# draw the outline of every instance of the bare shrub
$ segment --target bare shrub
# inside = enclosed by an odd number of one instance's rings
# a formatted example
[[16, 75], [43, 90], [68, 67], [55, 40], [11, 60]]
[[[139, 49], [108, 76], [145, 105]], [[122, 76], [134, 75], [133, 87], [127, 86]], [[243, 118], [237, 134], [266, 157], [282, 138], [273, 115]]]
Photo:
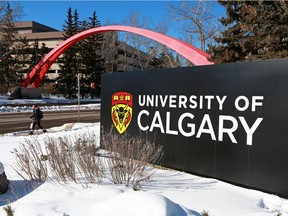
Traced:
[[147, 140], [143, 139], [139, 137], [134, 138], [130, 138], [126, 135], [116, 135], [111, 132], [109, 133], [102, 133], [103, 140], [102, 141], [103, 148], [109, 153], [109, 157], [106, 161], [108, 172], [105, 173], [105, 176], [115, 184], [121, 184], [123, 183], [127, 186], [131, 185], [136, 188], [136, 187], [140, 187], [141, 182], [149, 179], [154, 172], [154, 168], [151, 165], [159, 162], [163, 153], [161, 146], [155, 146], [155, 144]]
[[69, 181], [73, 181], [79, 184], [79, 179], [81, 179], [81, 183], [93, 183], [101, 181], [101, 172], [102, 172], [98, 163], [98, 157], [96, 157], [98, 149], [96, 146], [97, 142], [97, 139], [95, 135], [91, 133], [86, 133], [81, 135], [67, 136], [54, 138], [52, 137], [48, 137], [44, 140], [43, 149], [45, 149], [45, 154], [42, 150], [39, 142], [34, 138], [26, 140], [24, 144], [21, 144], [19, 148], [14, 150], [16, 157], [16, 162], [13, 168], [23, 179], [27, 180], [27, 178], [31, 180], [39, 179], [45, 181], [48, 177], [48, 169], [51, 174], [50, 180], [65, 184]]
[[16, 155], [16, 161], [12, 166], [15, 171], [24, 179], [27, 180], [27, 178], [31, 180], [38, 180], [45, 181], [47, 178], [47, 167], [46, 162], [41, 159], [41, 155], [44, 155], [39, 142], [34, 138], [25, 140], [25, 143], [21, 143], [19, 149], [14, 149], [13, 153]]
[[141, 182], [148, 180], [152, 176], [155, 171], [153, 165], [159, 162], [163, 153], [161, 145], [156, 147], [154, 143], [140, 137], [130, 138], [126, 135], [116, 135], [112, 133], [102, 134], [103, 140], [103, 151], [107, 153], [107, 158], [100, 154], [97, 145], [97, 139], [95, 135], [91, 133], [86, 133], [81, 135], [67, 136], [55, 138], [51, 137], [47, 137], [44, 141], [45, 155], [39, 143], [35, 138], [28, 140], [17, 149], [15, 149], [16, 161], [15, 169], [25, 180], [27, 175], [32, 180], [38, 179], [45, 180], [48, 178], [47, 170], [49, 170], [51, 175], [48, 179], [66, 184], [69, 180], [78, 183], [96, 183], [101, 181], [105, 177], [116, 184], [124, 184], [127, 186], [132, 185], [134, 189], [139, 189]]
[[79, 169], [83, 174], [84, 175], [84, 179], [90, 183], [100, 182], [102, 178], [102, 174], [99, 158], [97, 156], [99, 148], [96, 146], [97, 138], [94, 134], [88, 133], [85, 136], [77, 138], [74, 144], [75, 154], [75, 158], [77, 162], [77, 165]]
[[50, 137], [45, 140], [45, 144], [48, 156], [48, 163], [57, 181], [60, 182], [66, 183], [71, 180], [77, 183], [95, 183], [101, 181], [101, 169], [99, 165], [98, 157], [96, 157], [98, 149], [97, 146], [97, 137], [92, 133], [88, 133], [80, 134], [82, 135], [67, 136], [55, 138]]
[[56, 178], [55, 180], [60, 181], [66, 183], [70, 180], [76, 182], [76, 170], [73, 149], [73, 147], [71, 143], [71, 139], [68, 139], [70, 138], [66, 136], [64, 137], [60, 137], [56, 138], [48, 137], [45, 141], [46, 150], [48, 155], [48, 163], [51, 168], [52, 173], [53, 173]]

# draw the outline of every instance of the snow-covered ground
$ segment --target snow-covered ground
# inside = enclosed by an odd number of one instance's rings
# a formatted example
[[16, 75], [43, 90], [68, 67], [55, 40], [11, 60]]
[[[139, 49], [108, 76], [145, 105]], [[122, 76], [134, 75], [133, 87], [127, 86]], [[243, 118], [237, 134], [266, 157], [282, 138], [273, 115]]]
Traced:
[[[52, 97], [40, 99], [25, 99], [7, 100], [7, 96], [0, 96], [0, 114], [3, 113], [27, 112], [31, 112], [31, 105], [35, 103], [39, 105], [43, 111], [47, 111], [72, 110], [76, 110], [80, 107], [81, 110], [100, 109], [100, 100], [98, 99], [82, 99], [80, 102], [80, 106], [78, 106], [78, 101], [77, 99], [73, 100], [67, 100], [62, 98]], [[47, 105], [48, 104], [56, 104], [52, 106]], [[70, 104], [77, 104], [75, 105], [68, 105]]]
[[[97, 184], [90, 184], [85, 186], [73, 183], [70, 183], [64, 186], [56, 183], [48, 182], [36, 185], [32, 188], [13, 170], [12, 166], [15, 161], [14, 155], [12, 151], [31, 137], [27, 136], [15, 136], [11, 134], [0, 135], [0, 160], [4, 165], [5, 171], [10, 181], [10, 189], [7, 193], [0, 195], [0, 216], [7, 215], [3, 209], [9, 202], [14, 212], [15, 216], [82, 216], [180, 216], [190, 215], [199, 216], [205, 211], [211, 216], [255, 216], [288, 215], [288, 201], [275, 195], [265, 193], [255, 190], [247, 189], [229, 184], [210, 178], [204, 178], [178, 171], [166, 169], [161, 169], [157, 170], [150, 180], [144, 183], [140, 191], [135, 191], [122, 185], [115, 185], [107, 181]], [[47, 129], [49, 133], [32, 136], [42, 143], [47, 136], [56, 137], [65, 135], [70, 136], [77, 134], [90, 132], [95, 133], [99, 138], [100, 134], [100, 123], [68, 123], [60, 127]]]

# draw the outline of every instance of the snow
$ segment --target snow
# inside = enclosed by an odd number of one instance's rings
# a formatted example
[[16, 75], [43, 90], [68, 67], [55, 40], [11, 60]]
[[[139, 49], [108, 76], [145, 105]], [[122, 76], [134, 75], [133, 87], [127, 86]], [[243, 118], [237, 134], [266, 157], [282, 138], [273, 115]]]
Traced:
[[[31, 112], [31, 105], [35, 103], [39, 105], [41, 108], [41, 110], [47, 112], [51, 111], [68, 110], [78, 110], [79, 107], [80, 107], [81, 110], [85, 110], [100, 109], [100, 100], [98, 99], [82, 99], [80, 105], [81, 106], [75, 105], [63, 105], [63, 103], [73, 104], [77, 104], [79, 100], [71, 100], [67, 101], [67, 100], [62, 98], [52, 97], [40, 99], [28, 99], [22, 100], [24, 99], [7, 100], [7, 96], [0, 96], [0, 114], [2, 113], [6, 113], [27, 112]], [[57, 105], [50, 106], [46, 104], [53, 104], [51, 103], [55, 104], [59, 104]], [[85, 104], [81, 104], [81, 103], [85, 102]]]
[[[62, 185], [56, 182], [47, 181], [43, 183], [26, 181], [21, 178], [12, 167], [15, 162], [15, 157], [12, 151], [31, 137], [22, 135], [20, 131], [19, 134], [6, 134], [0, 135], [0, 158], [5, 168], [5, 172], [10, 182], [10, 188], [7, 193], [0, 195], [0, 216], [5, 216], [6, 214], [3, 208], [9, 204], [14, 211], [14, 216], [64, 216], [77, 216], [81, 215], [86, 216], [183, 216], [200, 216], [204, 211], [213, 216], [270, 216], [280, 214], [283, 216], [288, 216], [288, 200], [275, 195], [255, 190], [243, 188], [214, 179], [201, 177], [170, 169], [157, 169], [151, 179], [143, 184], [139, 191], [136, 191], [123, 185], [116, 185], [106, 181], [96, 184], [81, 185], [72, 182]], [[32, 136], [42, 143], [46, 137], [72, 136], [76, 134], [91, 132], [100, 137], [100, 123], [68, 123], [60, 127], [49, 128], [47, 134], [41, 134]], [[15, 112], [15, 104], [6, 104], [7, 112]], [[63, 106], [54, 107], [54, 108], [47, 106], [46, 110], [59, 109]], [[19, 110], [23, 111], [24, 109], [18, 101]], [[27, 100], [20, 102], [26, 104], [32, 102]], [[41, 107], [46, 106], [44, 101]], [[0, 174], [2, 169], [0, 164]], [[28, 105], [30, 113], [31, 108]]]

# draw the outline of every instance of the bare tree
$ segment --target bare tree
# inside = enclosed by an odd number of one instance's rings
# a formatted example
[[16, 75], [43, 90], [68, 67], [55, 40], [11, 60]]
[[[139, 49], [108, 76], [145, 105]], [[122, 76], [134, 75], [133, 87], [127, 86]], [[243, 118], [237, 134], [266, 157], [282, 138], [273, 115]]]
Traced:
[[[148, 38], [134, 34], [130, 33], [124, 33], [120, 39], [121, 41], [125, 41], [125, 44], [122, 44], [124, 50], [124, 54], [123, 59], [125, 59], [127, 68], [126, 69], [128, 70], [131, 63], [138, 67], [141, 70], [148, 70], [152, 69], [156, 67], [164, 67], [163, 65], [158, 65], [160, 64], [159, 59], [159, 55], [163, 54], [167, 56], [167, 61], [165, 67], [175, 67], [175, 60], [171, 54], [173, 51], [164, 45], [158, 42]], [[125, 24], [132, 26], [138, 27], [155, 31], [163, 34], [167, 34], [168, 30], [167, 24], [163, 22], [158, 23], [157, 25], [153, 25], [153, 21], [145, 16], [142, 17], [138, 12], [132, 12], [124, 21]], [[132, 46], [135, 49], [131, 49]], [[134, 62], [136, 58], [137, 62]]]
[[7, 18], [7, 12], [6, 14], [7, 5], [9, 5], [11, 4], [12, 9], [13, 7], [12, 16], [14, 21], [18, 20], [18, 19], [24, 15], [23, 11], [23, 7], [22, 7], [21, 3], [14, 1], [11, 3], [8, 1], [4, 0], [0, 0], [0, 24], [2, 25], [5, 21]]
[[[104, 35], [104, 43], [102, 51], [106, 59], [106, 68], [110, 71], [114, 72], [119, 71], [124, 72], [134, 70], [150, 70], [154, 68], [168, 68], [179, 67], [180, 63], [178, 56], [175, 52], [166, 46], [160, 43], [149, 38], [132, 33], [126, 32], [106, 32]], [[131, 12], [123, 21], [124, 25], [137, 27], [146, 29], [154, 31], [163, 34], [167, 34], [168, 30], [168, 26], [166, 22], [160, 22], [155, 25], [151, 19], [141, 15], [139, 12]]]
[[[126, 59], [126, 69], [129, 69], [129, 65], [134, 64], [134, 66], [139, 68], [141, 70], [145, 70], [149, 69], [149, 66], [151, 62], [156, 57], [157, 53], [155, 53], [152, 49], [156, 46], [154, 41], [148, 38], [138, 35], [131, 33], [124, 33], [126, 34], [122, 34], [121, 41], [125, 41], [125, 45], [123, 42], [122, 47], [124, 51], [123, 59]], [[131, 14], [127, 16], [124, 22], [126, 25], [143, 28], [146, 29], [152, 29], [149, 18], [145, 17], [146, 16], [142, 17], [141, 16], [138, 12], [131, 12]], [[135, 48], [136, 49], [131, 49], [131, 47]]]
[[207, 41], [212, 39], [214, 35], [218, 32], [218, 25], [217, 16], [212, 11], [213, 7], [218, 2], [208, 2], [204, 0], [197, 1], [182, 1], [177, 5], [171, 4], [169, 5], [170, 9], [169, 12], [171, 19], [179, 24], [181, 33], [186, 36], [185, 40], [190, 44], [195, 45], [199, 40], [200, 44], [200, 49], [204, 51], [207, 47]]
[[106, 72], [117, 72], [117, 49], [118, 33], [114, 31], [110, 31], [112, 32], [104, 32], [103, 35], [103, 42], [101, 50], [102, 54], [101, 52], [102, 55], [105, 59], [105, 63]]

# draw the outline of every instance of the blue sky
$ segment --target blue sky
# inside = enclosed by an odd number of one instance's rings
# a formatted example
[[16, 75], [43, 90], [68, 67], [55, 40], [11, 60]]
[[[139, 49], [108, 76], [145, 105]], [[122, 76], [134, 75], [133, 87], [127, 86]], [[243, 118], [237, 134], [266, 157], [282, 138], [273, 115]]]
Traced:
[[[164, 1], [58, 1], [17, 1], [22, 5], [23, 9], [25, 15], [19, 21], [35, 21], [49, 26], [57, 29], [62, 30], [63, 25], [67, 17], [67, 11], [70, 6], [73, 10], [77, 9], [81, 20], [86, 19], [91, 16], [94, 10], [96, 11], [96, 14], [102, 25], [113, 24], [123, 24], [123, 20], [129, 16], [133, 12], [139, 12], [142, 16], [146, 16], [148, 18], [152, 21], [152, 26], [156, 25], [159, 22], [167, 19], [168, 4], [174, 4], [178, 2], [174, 2]], [[173, 35], [175, 31], [170, 28]]]
[[[169, 4], [179, 4], [180, 0], [170, 1], [161, 0], [159, 1], [146, 0], [148, 1], [128, 0], [129, 1], [115, 0], [102, 1], [96, 0], [85, 1], [65, 0], [59, 1], [53, 0], [49, 1], [33, 0], [28, 1], [24, 0], [14, 0], [22, 6], [24, 14], [19, 21], [35, 21], [61, 31], [67, 19], [67, 11], [70, 6], [73, 11], [77, 9], [81, 22], [81, 20], [86, 19], [94, 13], [92, 12], [96, 10], [96, 14], [102, 26], [115, 24], [122, 25], [127, 24], [123, 21], [127, 19], [132, 12], [138, 12], [141, 16], [140, 21], [145, 16], [150, 22], [150, 27], [155, 27], [161, 22], [166, 22], [168, 29], [167, 35], [180, 39], [182, 39], [178, 29], [179, 27], [175, 22], [171, 22], [168, 17], [169, 15]], [[216, 3], [215, 10], [222, 15], [226, 12]]]

